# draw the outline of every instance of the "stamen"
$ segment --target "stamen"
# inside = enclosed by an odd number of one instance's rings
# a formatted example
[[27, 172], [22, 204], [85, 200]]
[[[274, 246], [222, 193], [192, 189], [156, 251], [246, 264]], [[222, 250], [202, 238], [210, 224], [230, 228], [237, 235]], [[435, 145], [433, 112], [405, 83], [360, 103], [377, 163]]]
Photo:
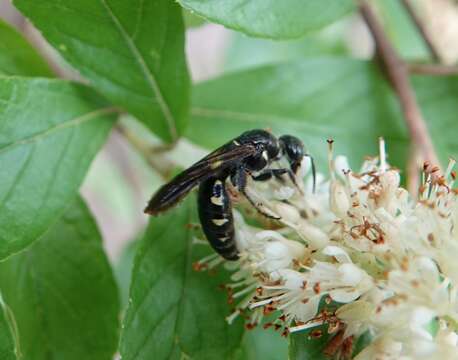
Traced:
[[220, 256], [216, 253], [213, 253], [203, 258], [198, 261], [199, 264], [204, 264], [210, 262], [210, 261], [215, 259], [219, 257]]
[[234, 289], [248, 284], [248, 281], [247, 280], [243, 280], [235, 283], [233, 283], [226, 285], [226, 287]]
[[445, 179], [449, 179], [449, 176], [453, 181], [452, 171], [456, 163], [456, 160], [452, 158], [449, 158], [449, 162], [446, 170], [444, 175]]
[[264, 305], [269, 304], [272, 302], [281, 300], [290, 296], [292, 296], [288, 293], [284, 293], [284, 294], [275, 297], [271, 297], [267, 299], [252, 303], [251, 305], [250, 303], [250, 309], [253, 309]]
[[380, 167], [380, 172], [383, 173], [387, 170], [386, 156], [385, 147], [385, 142], [383, 137], [379, 137], [379, 152], [380, 164], [379, 169]]
[[333, 144], [334, 140], [330, 139], [327, 140], [328, 146], [328, 163], [330, 174], [332, 180], [335, 180], [335, 168], [333, 154]]
[[232, 323], [240, 314], [240, 310], [238, 309], [233, 312], [233, 313], [226, 317], [226, 321], [230, 324], [232, 324]]
[[240, 297], [240, 296], [256, 289], [257, 285], [256, 283], [253, 284], [244, 289], [239, 291], [232, 296], [234, 299]]
[[219, 264], [223, 263], [224, 259], [223, 258], [218, 256], [217, 258], [213, 260], [208, 262], [208, 269], [212, 269], [219, 265]]
[[192, 244], [197, 245], [202, 245], [209, 246], [209, 242], [207, 240], [201, 239], [197, 237], [193, 237], [192, 240]]
[[310, 328], [316, 327], [324, 324], [323, 320], [319, 320], [317, 321], [312, 321], [302, 325], [291, 327], [290, 326], [289, 330], [291, 333], [309, 329]]

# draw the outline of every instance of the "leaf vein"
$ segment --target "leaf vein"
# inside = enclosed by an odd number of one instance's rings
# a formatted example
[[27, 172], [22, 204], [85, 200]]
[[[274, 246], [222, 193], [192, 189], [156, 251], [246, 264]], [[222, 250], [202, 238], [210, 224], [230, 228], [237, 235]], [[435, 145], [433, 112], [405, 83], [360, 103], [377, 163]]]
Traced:
[[107, 0], [100, 0], [100, 1], [107, 11], [112, 21], [125, 41], [146, 78], [156, 98], [156, 100], [165, 118], [171, 135], [173, 140], [177, 140], [177, 131], [175, 125], [175, 121], [169, 107], [162, 94], [161, 90], [155, 77], [151, 70], [148, 67], [145, 60], [135, 43], [107, 3]]
[[[187, 282], [189, 277], [191, 267], [192, 257], [192, 247], [193, 245], [189, 238], [189, 232], [187, 232], [186, 246], [185, 253], [185, 259], [183, 271], [184, 272], [183, 279], [183, 287], [179, 299], [177, 316], [175, 321], [174, 332], [176, 335], [178, 330], [181, 326], [183, 314], [182, 315], [183, 309], [183, 303], [186, 299]], [[176, 342], [179, 347], [181, 352], [184, 353], [180, 345], [179, 337], [177, 334], [176, 338]], [[191, 212], [189, 210], [188, 215], [187, 223], [191, 222], [190, 216]], [[173, 353], [173, 346], [168, 357], [170, 359]]]
[[98, 116], [113, 113], [117, 111], [114, 107], [109, 107], [107, 108], [99, 109], [85, 114], [70, 120], [63, 123], [60, 123], [50, 128], [22, 139], [16, 141], [7, 145], [0, 149], [0, 154], [1, 154], [19, 145], [35, 142], [55, 132], [66, 128], [71, 127], [77, 126]]
[[20, 169], [16, 175], [14, 181], [13, 181], [11, 186], [3, 198], [0, 204], [0, 211], [4, 206], [13, 192], [13, 191], [17, 186], [19, 182], [18, 181], [18, 180], [23, 174], [26, 170], [27, 166], [31, 159], [33, 154], [33, 146], [32, 148], [27, 155], [27, 157]]

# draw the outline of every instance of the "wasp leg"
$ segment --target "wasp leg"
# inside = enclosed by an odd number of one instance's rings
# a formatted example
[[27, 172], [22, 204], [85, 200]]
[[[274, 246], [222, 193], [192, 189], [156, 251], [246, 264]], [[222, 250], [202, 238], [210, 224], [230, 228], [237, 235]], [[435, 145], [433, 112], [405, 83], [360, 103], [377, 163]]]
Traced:
[[256, 181], [266, 181], [274, 177], [280, 181], [282, 183], [284, 183], [284, 179], [281, 175], [287, 174], [291, 181], [301, 194], [303, 194], [303, 190], [300, 187], [297, 182], [296, 177], [291, 169], [283, 168], [279, 168], [281, 169], [268, 169], [264, 171], [258, 175], [251, 178]]
[[290, 169], [287, 173], [290, 179], [299, 192], [303, 195], [304, 194], [303, 190], [299, 185], [297, 182], [297, 179], [294, 172], [291, 170]]
[[247, 189], [247, 173], [244, 167], [239, 167], [236, 171], [231, 177], [231, 181], [234, 186], [238, 189], [238, 191], [242, 193], [249, 202], [259, 213], [268, 218], [278, 220], [282, 218], [277, 215], [272, 213], [265, 206], [262, 202], [257, 202], [248, 194]]
[[291, 172], [291, 170], [285, 168], [281, 168], [279, 169], [269, 169], [265, 170], [258, 175], [254, 176], [252, 176], [253, 180], [258, 181], [265, 181], [269, 180], [273, 177], [275, 177], [279, 180], [283, 182], [285, 181], [282, 177], [282, 175], [286, 173]]

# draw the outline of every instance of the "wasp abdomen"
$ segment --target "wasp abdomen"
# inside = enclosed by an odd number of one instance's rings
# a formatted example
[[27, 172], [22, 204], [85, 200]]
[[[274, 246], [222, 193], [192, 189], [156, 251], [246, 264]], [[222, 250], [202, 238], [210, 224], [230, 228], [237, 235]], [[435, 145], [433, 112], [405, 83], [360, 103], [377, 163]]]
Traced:
[[236, 247], [234, 236], [234, 228], [231, 201], [225, 186], [225, 182], [226, 178], [211, 177], [200, 184], [198, 198], [198, 208], [200, 221], [204, 232], [213, 249], [226, 259], [231, 260], [238, 260], [238, 251]]

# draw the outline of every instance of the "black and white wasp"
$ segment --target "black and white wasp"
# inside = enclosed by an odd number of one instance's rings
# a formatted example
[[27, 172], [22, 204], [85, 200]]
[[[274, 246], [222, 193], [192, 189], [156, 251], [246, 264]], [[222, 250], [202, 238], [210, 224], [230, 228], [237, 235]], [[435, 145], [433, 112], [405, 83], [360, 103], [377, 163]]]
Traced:
[[[175, 205], [189, 193], [194, 187], [199, 186], [198, 197], [198, 212], [203, 231], [214, 250], [228, 260], [237, 260], [239, 257], [236, 245], [231, 201], [226, 187], [228, 180], [260, 212], [266, 216], [270, 216], [248, 195], [246, 189], [248, 176], [257, 181], [266, 181], [274, 177], [280, 179], [286, 173], [295, 184], [295, 176], [305, 154], [303, 143], [296, 137], [289, 135], [282, 136], [278, 139], [269, 132], [257, 129], [244, 132], [236, 138], [217, 149], [178, 175], [158, 190], [151, 199], [144, 212], [151, 215], [156, 215], [166, 211]], [[271, 163], [286, 158], [289, 164], [289, 168], [270, 168]], [[312, 160], [313, 177], [315, 172]]]

